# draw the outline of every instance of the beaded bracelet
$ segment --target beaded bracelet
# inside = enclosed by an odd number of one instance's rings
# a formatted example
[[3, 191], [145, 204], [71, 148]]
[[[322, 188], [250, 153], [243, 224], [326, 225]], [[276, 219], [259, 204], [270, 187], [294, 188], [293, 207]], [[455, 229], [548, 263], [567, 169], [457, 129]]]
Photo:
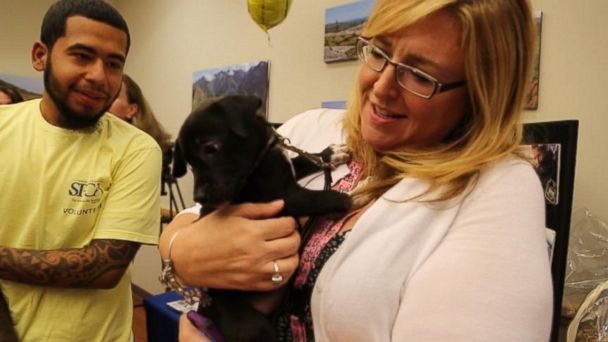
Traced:
[[206, 306], [209, 304], [208, 300], [208, 296], [204, 296], [205, 288], [202, 292], [199, 288], [194, 287], [194, 288], [187, 287], [180, 283], [176, 276], [173, 262], [171, 259], [171, 253], [173, 244], [180, 231], [176, 231], [170, 239], [168, 250], [168, 256], [166, 259], [162, 259], [162, 270], [159, 278], [160, 282], [177, 292], [179, 295], [183, 296], [186, 303], [192, 305], [199, 302], [201, 305]]

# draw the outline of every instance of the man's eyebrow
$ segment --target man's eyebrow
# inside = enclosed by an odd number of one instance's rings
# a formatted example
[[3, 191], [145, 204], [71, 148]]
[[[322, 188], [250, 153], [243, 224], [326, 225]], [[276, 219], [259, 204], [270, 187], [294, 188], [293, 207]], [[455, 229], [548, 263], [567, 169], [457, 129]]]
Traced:
[[[77, 43], [68, 47], [68, 51], [83, 50], [87, 52], [92, 54], [96, 54], [97, 50], [87, 45], [79, 43]], [[108, 55], [109, 58], [118, 60], [122, 63], [124, 63], [126, 59], [124, 55], [115, 53], [112, 53]]]
[[96, 53], [96, 50], [93, 48], [83, 44], [77, 43], [68, 47], [69, 52], [70, 51], [77, 50], [84, 50], [90, 53]]

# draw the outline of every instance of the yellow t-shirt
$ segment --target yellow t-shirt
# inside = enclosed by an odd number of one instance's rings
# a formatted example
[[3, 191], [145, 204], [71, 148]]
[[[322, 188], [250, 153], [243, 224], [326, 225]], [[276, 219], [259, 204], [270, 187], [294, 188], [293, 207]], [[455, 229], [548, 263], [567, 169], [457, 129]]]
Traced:
[[[160, 148], [150, 136], [112, 115], [104, 115], [93, 128], [79, 131], [60, 128], [47, 123], [40, 112], [40, 100], [32, 100], [20, 104], [0, 106], [0, 190], [0, 246], [43, 250], [84, 247], [94, 239], [112, 239], [133, 241], [145, 244], [157, 244], [159, 232], [159, 198], [161, 159]], [[131, 273], [129, 268], [115, 288], [106, 290], [57, 288], [33, 286], [7, 281], [0, 281], [1, 289], [8, 299], [19, 337], [23, 341], [129, 341], [131, 336], [132, 304], [130, 285]]]

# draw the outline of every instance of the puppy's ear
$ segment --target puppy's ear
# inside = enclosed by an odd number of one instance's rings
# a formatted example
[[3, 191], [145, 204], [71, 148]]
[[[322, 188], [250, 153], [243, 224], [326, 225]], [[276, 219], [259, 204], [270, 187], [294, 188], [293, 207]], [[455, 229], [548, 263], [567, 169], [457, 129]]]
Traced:
[[181, 147], [180, 148], [181, 144], [177, 141], [176, 141], [174, 149], [173, 157], [173, 161], [172, 174], [174, 177], [179, 178], [185, 175], [187, 171], [186, 164]]
[[222, 102], [222, 107], [224, 108], [231, 130], [240, 137], [248, 137], [255, 126], [256, 118], [258, 109], [261, 107], [262, 101], [258, 97], [241, 95], [237, 95], [226, 97]]

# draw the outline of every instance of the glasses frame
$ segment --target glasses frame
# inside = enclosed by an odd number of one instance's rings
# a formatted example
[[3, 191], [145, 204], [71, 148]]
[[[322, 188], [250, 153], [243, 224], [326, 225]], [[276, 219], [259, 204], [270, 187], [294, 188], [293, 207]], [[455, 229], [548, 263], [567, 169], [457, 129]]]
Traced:
[[[409, 65], [393, 61], [384, 51], [372, 43], [370, 39], [360, 36], [357, 40], [356, 48], [358, 57], [366, 66], [375, 71], [380, 73], [383, 72], [387, 65], [392, 65], [395, 69], [394, 75], [395, 77], [395, 82], [403, 89], [415, 95], [425, 99], [430, 99], [435, 95], [447, 91], [461, 87], [466, 85], [466, 80], [447, 83], [441, 83], [436, 78], [417, 68]], [[400, 75], [402, 69], [403, 69], [425, 79], [433, 84], [433, 89], [430, 95], [426, 95], [407, 88], [400, 82], [398, 75]], [[383, 65], [378, 69], [371, 66], [368, 62], [363, 52], [365, 47], [369, 46], [384, 59]]]

